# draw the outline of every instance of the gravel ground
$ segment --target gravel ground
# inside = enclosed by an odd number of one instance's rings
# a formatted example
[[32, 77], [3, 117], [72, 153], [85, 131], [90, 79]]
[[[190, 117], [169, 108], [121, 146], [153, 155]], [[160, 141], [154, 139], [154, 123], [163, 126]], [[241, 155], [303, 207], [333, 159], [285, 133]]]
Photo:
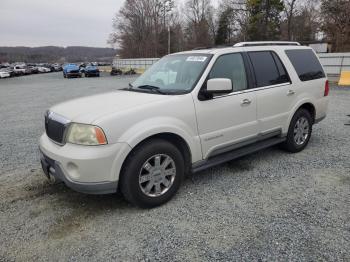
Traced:
[[234, 260], [257, 261], [320, 261], [350, 261], [350, 126], [343, 126], [347, 120], [346, 113], [350, 114], [350, 88], [332, 88], [329, 117], [315, 127], [309, 146], [299, 154], [288, 154], [274, 147], [194, 175], [187, 179], [175, 198], [164, 206], [150, 210], [142, 210], [129, 205], [119, 195], [92, 196], [76, 193], [61, 184], [52, 186], [47, 183], [40, 168], [36, 142], [43, 131], [43, 113], [51, 105], [69, 98], [106, 91], [125, 86], [131, 79], [105, 76], [98, 78], [63, 80], [61, 74], [52, 74], [0, 80], [0, 261], [99, 261], [103, 260], [132, 261], [230, 261]]

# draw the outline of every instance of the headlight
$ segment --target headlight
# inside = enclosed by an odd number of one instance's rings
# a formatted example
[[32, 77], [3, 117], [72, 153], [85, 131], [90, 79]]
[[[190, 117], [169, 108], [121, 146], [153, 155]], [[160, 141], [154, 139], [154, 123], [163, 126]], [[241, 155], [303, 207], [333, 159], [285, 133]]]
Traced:
[[69, 127], [66, 141], [69, 143], [77, 144], [82, 145], [105, 145], [107, 144], [107, 140], [105, 135], [102, 129], [96, 126], [84, 124], [72, 123]]

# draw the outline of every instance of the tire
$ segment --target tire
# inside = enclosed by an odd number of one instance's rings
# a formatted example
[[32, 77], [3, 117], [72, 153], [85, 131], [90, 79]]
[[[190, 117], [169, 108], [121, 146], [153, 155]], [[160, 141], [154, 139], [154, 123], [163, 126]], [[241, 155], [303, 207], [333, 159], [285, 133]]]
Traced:
[[[184, 177], [184, 160], [182, 154], [173, 144], [161, 139], [152, 139], [136, 147], [133, 152], [129, 155], [122, 169], [119, 186], [124, 198], [131, 203], [142, 208], [152, 208], [164, 204], [172, 198], [178, 190]], [[165, 169], [167, 172], [163, 173]], [[140, 178], [142, 178], [142, 183]]]
[[291, 121], [288, 132], [287, 136], [287, 140], [282, 144], [282, 148], [287, 151], [292, 153], [296, 153], [302, 151], [307, 145], [310, 139], [312, 131], [312, 127], [313, 123], [311, 115], [307, 110], [303, 109], [299, 109], [294, 115]]

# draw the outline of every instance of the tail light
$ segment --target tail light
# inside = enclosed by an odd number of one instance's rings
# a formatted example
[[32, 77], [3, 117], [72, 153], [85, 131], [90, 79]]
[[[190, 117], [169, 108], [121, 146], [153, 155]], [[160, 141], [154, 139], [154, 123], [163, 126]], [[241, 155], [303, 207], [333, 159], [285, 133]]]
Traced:
[[325, 85], [324, 95], [325, 97], [329, 95], [329, 82], [330, 81], [326, 80]]

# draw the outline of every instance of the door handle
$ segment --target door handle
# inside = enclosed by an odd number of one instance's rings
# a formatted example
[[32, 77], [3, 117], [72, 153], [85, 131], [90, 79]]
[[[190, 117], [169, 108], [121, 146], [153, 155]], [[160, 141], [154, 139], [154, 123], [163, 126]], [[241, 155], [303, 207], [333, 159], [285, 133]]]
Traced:
[[287, 93], [288, 96], [294, 95], [295, 93], [295, 91], [293, 90], [289, 90]]
[[250, 105], [252, 101], [248, 99], [243, 99], [241, 103], [241, 105]]

